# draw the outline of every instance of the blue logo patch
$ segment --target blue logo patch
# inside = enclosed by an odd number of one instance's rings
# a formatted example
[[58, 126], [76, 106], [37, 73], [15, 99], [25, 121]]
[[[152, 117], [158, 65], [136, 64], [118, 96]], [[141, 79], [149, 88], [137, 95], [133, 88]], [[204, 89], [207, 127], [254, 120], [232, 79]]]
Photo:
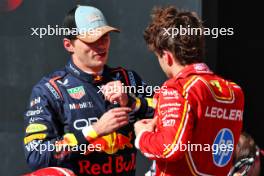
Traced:
[[213, 158], [214, 164], [218, 166], [219, 167], [223, 167], [227, 165], [230, 160], [231, 159], [234, 147], [234, 139], [233, 134], [231, 130], [226, 128], [222, 128], [218, 133], [214, 141], [214, 149], [215, 147], [217, 148], [217, 152], [213, 151]]

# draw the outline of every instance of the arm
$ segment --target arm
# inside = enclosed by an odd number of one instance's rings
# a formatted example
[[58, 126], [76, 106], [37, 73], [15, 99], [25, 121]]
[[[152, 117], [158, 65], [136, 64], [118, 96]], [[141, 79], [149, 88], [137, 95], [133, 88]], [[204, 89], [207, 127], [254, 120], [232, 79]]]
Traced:
[[56, 159], [56, 152], [54, 148], [48, 151], [48, 147], [55, 146], [56, 141], [61, 141], [63, 138], [63, 126], [61, 130], [57, 125], [61, 122], [55, 118], [58, 114], [55, 109], [57, 109], [59, 106], [55, 100], [52, 96], [43, 85], [38, 85], [33, 88], [31, 96], [29, 105], [25, 114], [24, 115], [25, 134], [24, 141], [24, 149], [27, 162], [31, 168], [35, 170], [41, 168], [51, 166], [56, 166], [61, 164], [65, 160], [68, 158], [62, 158]]
[[190, 105], [187, 99], [181, 96], [176, 89], [168, 88], [160, 93], [159, 100], [155, 116], [158, 122], [155, 131], [151, 131], [148, 124], [143, 125], [140, 121], [135, 124], [135, 129], [137, 136], [135, 143], [137, 148], [140, 149], [145, 156], [151, 159], [160, 160], [164, 160], [169, 161], [176, 160], [182, 157], [185, 151], [180, 151], [178, 147], [182, 144], [187, 145], [191, 138], [193, 125], [193, 116], [191, 110]]
[[[123, 107], [110, 110], [103, 114], [99, 121], [91, 126], [85, 127], [82, 131], [74, 132], [70, 131], [65, 120], [67, 120], [63, 113], [61, 98], [56, 90], [49, 86], [43, 85], [38, 85], [33, 88], [32, 94], [30, 100], [30, 104], [25, 115], [25, 129], [24, 148], [27, 162], [31, 168], [35, 170], [40, 168], [52, 166], [63, 166], [67, 165], [67, 160], [69, 163], [70, 157], [72, 152], [81, 152], [85, 153], [87, 151], [81, 151], [81, 147], [77, 150], [71, 151], [72, 147], [77, 147], [82, 144], [93, 145], [96, 139], [104, 135], [108, 134], [125, 125], [128, 123], [128, 117], [127, 113], [131, 109]], [[96, 151], [100, 151], [100, 146], [94, 146]]]

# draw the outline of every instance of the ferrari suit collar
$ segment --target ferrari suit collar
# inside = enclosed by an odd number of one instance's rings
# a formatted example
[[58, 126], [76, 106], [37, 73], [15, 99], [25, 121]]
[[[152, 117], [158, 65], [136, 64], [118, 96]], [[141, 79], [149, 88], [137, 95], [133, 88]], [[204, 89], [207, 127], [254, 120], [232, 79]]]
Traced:
[[196, 63], [194, 64], [188, 65], [181, 70], [174, 78], [175, 79], [185, 78], [186, 77], [193, 74], [213, 74], [213, 73], [205, 63]]

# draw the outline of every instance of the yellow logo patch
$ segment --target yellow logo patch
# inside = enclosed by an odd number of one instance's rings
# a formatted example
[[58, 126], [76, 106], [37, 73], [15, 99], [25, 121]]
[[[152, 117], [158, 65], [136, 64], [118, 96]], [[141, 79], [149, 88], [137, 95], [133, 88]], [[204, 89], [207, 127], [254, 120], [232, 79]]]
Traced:
[[215, 86], [222, 94], [222, 88], [218, 80], [211, 80], [210, 82], [212, 86]]
[[40, 134], [35, 134], [28, 136], [24, 138], [24, 143], [25, 145], [29, 143], [34, 140], [39, 139], [39, 140], [44, 139], [46, 138], [47, 134], [39, 133]]
[[41, 132], [47, 130], [47, 126], [42, 124], [30, 124], [26, 129], [26, 133], [32, 133]]
[[157, 104], [157, 99], [151, 98], [144, 98], [147, 100], [148, 106], [154, 109], [156, 108]]

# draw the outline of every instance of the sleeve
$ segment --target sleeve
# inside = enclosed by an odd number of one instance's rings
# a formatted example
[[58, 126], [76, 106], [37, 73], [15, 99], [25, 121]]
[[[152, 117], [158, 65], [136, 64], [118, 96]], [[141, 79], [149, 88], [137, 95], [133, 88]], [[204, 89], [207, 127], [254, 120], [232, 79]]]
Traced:
[[65, 156], [59, 156], [59, 153], [56, 152], [56, 146], [57, 142], [62, 140], [63, 130], [59, 128], [64, 126], [58, 126], [59, 122], [58, 118], [54, 118], [58, 115], [55, 109], [58, 111], [58, 102], [55, 101], [58, 97], [55, 92], [51, 93], [46, 89], [44, 85], [38, 85], [33, 88], [29, 104], [27, 110], [24, 115], [24, 124], [25, 128], [24, 143], [24, 148], [26, 160], [29, 166], [34, 170], [45, 167], [52, 166], [58, 166], [62, 164], [68, 158]]
[[158, 99], [158, 103], [156, 111], [155, 116], [158, 120], [155, 132], [142, 131], [137, 137], [135, 143], [136, 147], [147, 157], [151, 159], [158, 160], [174, 161], [182, 157], [190, 140], [192, 135], [193, 121], [193, 117], [189, 102], [185, 97], [182, 97], [180, 93], [174, 88], [168, 88], [161, 91]]
[[139, 119], [148, 118], [152, 118], [154, 114], [154, 110], [155, 106], [154, 107], [153, 99], [154, 91], [152, 86], [148, 86], [140, 77], [136, 72], [132, 71], [127, 71], [130, 83], [130, 87], [129, 92], [127, 89], [129, 99], [128, 106], [132, 107], [134, 116], [135, 116]]

